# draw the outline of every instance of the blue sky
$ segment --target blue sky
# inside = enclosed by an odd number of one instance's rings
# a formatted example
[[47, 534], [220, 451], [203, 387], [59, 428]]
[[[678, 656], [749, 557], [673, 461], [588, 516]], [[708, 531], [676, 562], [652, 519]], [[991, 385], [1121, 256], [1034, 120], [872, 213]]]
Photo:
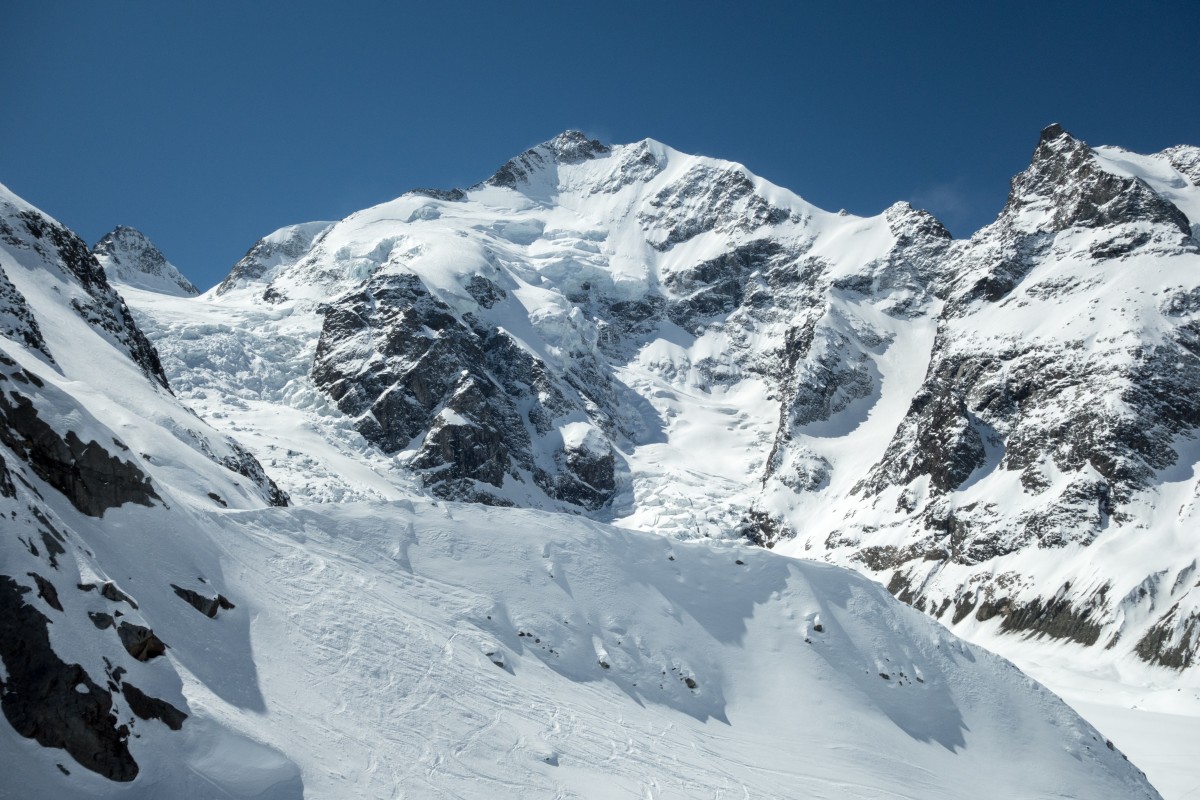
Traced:
[[1010, 176], [1024, 167], [1042, 126], [1056, 120], [1087, 142], [1150, 152], [1177, 143], [1200, 144], [1200, 2], [1114, 3], [1018, 2], [542, 3], [538, 2], [320, 3], [33, 2], [6, 6], [0, 44], [0, 181], [92, 241], [119, 223], [141, 228], [198, 286], [213, 286], [257, 238], [287, 223], [340, 217], [418, 186], [466, 186], [486, 177], [509, 157], [570, 127], [614, 143], [653, 137], [679, 149], [730, 159], [826, 208], [873, 215], [900, 198], [930, 208], [960, 237], [991, 220], [1003, 203]]

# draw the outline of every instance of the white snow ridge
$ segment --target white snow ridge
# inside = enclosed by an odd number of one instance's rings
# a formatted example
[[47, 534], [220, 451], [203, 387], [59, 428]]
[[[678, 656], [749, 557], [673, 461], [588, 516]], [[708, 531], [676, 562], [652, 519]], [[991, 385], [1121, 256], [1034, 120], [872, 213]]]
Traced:
[[[1196, 435], [1200, 424], [1200, 257], [1196, 149], [1182, 146], [1151, 156], [1089, 146], [1051, 125], [993, 225], [957, 241], [930, 215], [901, 202], [870, 218], [828, 213], [728, 162], [683, 154], [653, 140], [610, 146], [569, 131], [516, 157], [469, 190], [416, 190], [338, 221], [290, 225], [258, 241], [221, 284], [200, 296], [142, 234], [120, 227], [94, 247], [0, 186], [0, 610], [0, 796], [238, 798], [425, 797], [1183, 798], [1200, 780], [1186, 752], [1200, 730]], [[1064, 694], [1072, 707], [986, 645]]]

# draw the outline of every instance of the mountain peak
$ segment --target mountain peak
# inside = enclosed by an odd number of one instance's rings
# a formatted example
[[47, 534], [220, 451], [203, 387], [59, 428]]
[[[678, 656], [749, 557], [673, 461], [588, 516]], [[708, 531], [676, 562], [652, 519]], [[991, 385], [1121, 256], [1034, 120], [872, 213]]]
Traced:
[[580, 163], [611, 152], [611, 148], [598, 140], [590, 138], [580, 131], [569, 129], [549, 140], [540, 144], [509, 160], [484, 184], [512, 188], [528, 181], [535, 172], [550, 165]]
[[568, 129], [542, 145], [554, 152], [560, 163], [572, 163], [589, 159], [610, 152], [610, 147], [596, 139], [592, 139], [579, 130]]
[[199, 291], [165, 257], [146, 235], [133, 227], [118, 225], [95, 244], [91, 251], [104, 269], [110, 281], [116, 283], [157, 292], [185, 296], [197, 295]]
[[884, 217], [892, 234], [899, 238], [943, 239], [948, 241], [954, 237], [934, 215], [926, 210], [915, 208], [907, 201], [898, 201], [884, 211]]
[[1065, 135], [1070, 138], [1070, 134], [1058, 123], [1054, 122], [1042, 129], [1039, 142], [1046, 142], [1051, 141]]
[[1001, 217], [1021, 218], [1023, 228], [1057, 231], [1076, 226], [1092, 228], [1137, 221], [1168, 225], [1189, 236], [1190, 232], [1186, 215], [1138, 178], [1112, 171], [1096, 156], [1096, 152], [1085, 142], [1072, 136], [1059, 123], [1053, 123], [1042, 130], [1029, 167], [1013, 178], [1009, 198]]

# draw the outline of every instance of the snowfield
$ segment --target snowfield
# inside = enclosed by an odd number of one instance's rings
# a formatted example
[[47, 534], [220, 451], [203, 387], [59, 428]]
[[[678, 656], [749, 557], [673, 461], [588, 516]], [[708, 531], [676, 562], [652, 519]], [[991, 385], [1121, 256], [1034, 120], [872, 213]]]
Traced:
[[[790, 559], [737, 543], [686, 543], [543, 512], [399, 501], [229, 512], [148, 509], [110, 510], [102, 524], [63, 512], [92, 555], [72, 546], [62, 596], [67, 617], [51, 611], [56, 647], [103, 675], [100, 653], [71, 640], [89, 622], [79, 609], [96, 602], [73, 588], [69, 572], [120, 566], [107, 576], [139, 600], [142, 618], [169, 644], [165, 664], [131, 662], [125, 679], [153, 689], [190, 715], [177, 734], [156, 721], [137, 722], [130, 749], [143, 770], [129, 785], [110, 783], [7, 729], [3, 742], [8, 786], [46, 796], [297, 797], [453, 797], [718, 797], [957, 798], [983, 784], [993, 797], [1156, 797], [1134, 769], [1063, 702], [1002, 659], [959, 640], [935, 622], [893, 600], [879, 585], [840, 568]], [[234, 598], [237, 607], [209, 619], [172, 595], [171, 582]], [[162, 533], [165, 519], [175, 520], [174, 537]]]

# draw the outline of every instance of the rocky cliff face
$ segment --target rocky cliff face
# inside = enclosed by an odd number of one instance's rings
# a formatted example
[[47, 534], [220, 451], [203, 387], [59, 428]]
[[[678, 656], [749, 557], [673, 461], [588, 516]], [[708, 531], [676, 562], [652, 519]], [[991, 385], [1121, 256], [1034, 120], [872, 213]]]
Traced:
[[[499, 327], [486, 325], [469, 313], [459, 317], [448, 305], [434, 297], [414, 274], [373, 276], [358, 292], [338, 298], [322, 310], [324, 319], [313, 368], [313, 381], [336, 401], [340, 409], [356, 419], [359, 432], [386, 452], [412, 451], [412, 463], [436, 496], [510, 506], [514, 484], [524, 484], [552, 499], [593, 511], [607, 504], [614, 490], [612, 446], [566, 439], [554, 423], [564, 418], [589, 419], [588, 408], [606, 408], [611, 413], [594, 415], [606, 420], [615, 415], [602, 386], [592, 393], [584, 379], [568, 381], [578, 374], [554, 375], [543, 361], [522, 348]], [[478, 275], [466, 289], [488, 306], [504, 299], [505, 292]]]
[[284, 227], [258, 241], [234, 266], [227, 277], [214, 290], [217, 295], [222, 295], [247, 283], [261, 280], [274, 269], [291, 264], [307, 253], [314, 243], [331, 224], [322, 221]]
[[[74, 288], [69, 303], [75, 314], [129, 356], [151, 380], [169, 391], [167, 381], [155, 350], [136, 325], [124, 301], [109, 285], [103, 269], [81, 239], [68, 229], [5, 192], [0, 197], [0, 240], [15, 252], [26, 251], [33, 260], [46, 264]], [[16, 319], [21, 320], [20, 334], [24, 340], [37, 346], [40, 331], [19, 290], [14, 288], [4, 292]], [[0, 288], [13, 285], [11, 276], [7, 276]]]

